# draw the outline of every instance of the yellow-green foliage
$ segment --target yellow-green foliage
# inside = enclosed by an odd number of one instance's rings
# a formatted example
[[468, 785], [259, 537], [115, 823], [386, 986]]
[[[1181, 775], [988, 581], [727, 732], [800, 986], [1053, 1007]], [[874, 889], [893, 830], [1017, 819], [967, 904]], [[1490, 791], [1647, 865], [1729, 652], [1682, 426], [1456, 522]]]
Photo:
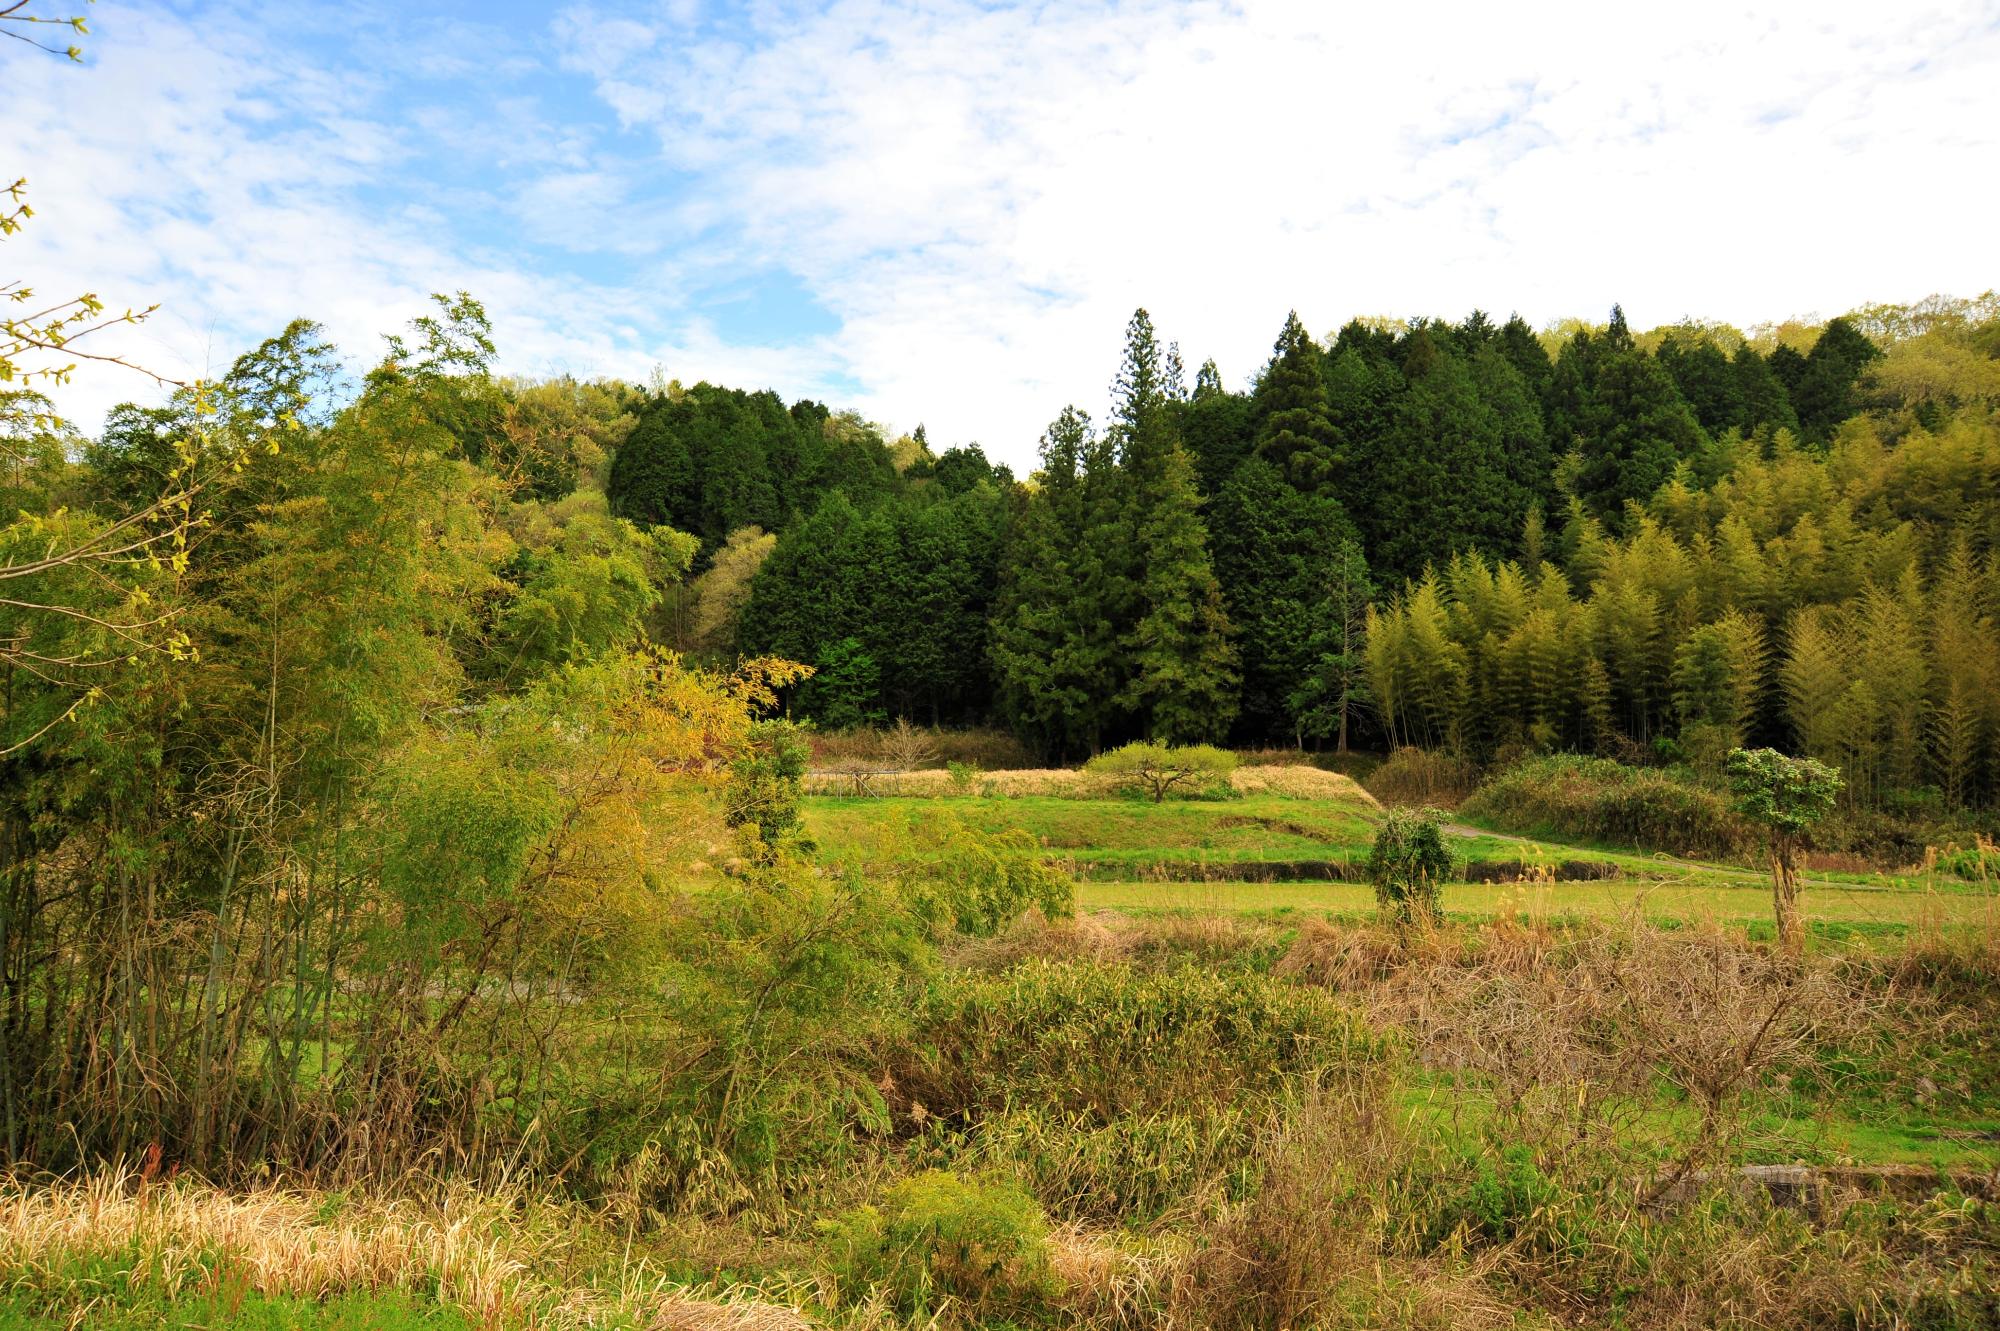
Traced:
[[876, 860], [871, 871], [895, 876], [917, 916], [935, 930], [989, 937], [1034, 908], [1050, 921], [1070, 917], [1074, 908], [1074, 885], [1069, 877], [1048, 866], [1033, 836], [1018, 828], [983, 834], [955, 816], [908, 821], [893, 840], [899, 849]]
[[1461, 808], [1464, 814], [1509, 831], [1544, 835], [1565, 840], [1611, 844], [1691, 856], [1724, 857], [1743, 854], [1751, 848], [1752, 839], [1721, 793], [1664, 771], [1631, 767], [1607, 760], [1564, 755], [1529, 758], [1489, 778]]
[[1238, 763], [1233, 752], [1210, 745], [1175, 745], [1151, 742], [1135, 742], [1092, 758], [1085, 766], [1086, 773], [1109, 777], [1159, 803], [1170, 793], [1184, 798], [1204, 796], [1229, 791], [1227, 779]]
[[1218, 974], [1190, 967], [1146, 974], [1124, 964], [1031, 961], [999, 976], [946, 972], [933, 980], [916, 1012], [915, 1049], [900, 1078], [905, 1091], [932, 1114], [973, 1118], [1010, 1109], [1042, 1108], [1085, 1123], [1105, 1123], [1126, 1115], [1177, 1112], [1280, 1094], [1290, 1079], [1311, 1071], [1336, 1071], [1364, 1066], [1383, 1056], [1384, 1044], [1361, 1020], [1325, 994], [1252, 973]]
[[902, 1311], [922, 1317], [958, 1304], [969, 1317], [982, 1319], [1001, 1314], [1033, 1314], [1061, 1295], [1063, 1287], [1052, 1266], [1047, 1219], [1035, 1199], [1014, 1183], [996, 1179], [968, 1179], [933, 1169], [899, 1181], [885, 1190], [880, 1203], [852, 1210], [824, 1226], [830, 1268], [849, 1298], [880, 1291]]

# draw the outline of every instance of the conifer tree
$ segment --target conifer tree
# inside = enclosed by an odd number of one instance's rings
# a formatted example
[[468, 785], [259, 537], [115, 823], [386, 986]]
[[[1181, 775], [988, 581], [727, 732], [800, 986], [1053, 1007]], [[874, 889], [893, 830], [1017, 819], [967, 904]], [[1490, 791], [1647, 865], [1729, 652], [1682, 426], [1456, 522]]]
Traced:
[[1702, 428], [1712, 436], [1739, 425], [1745, 413], [1741, 377], [1726, 355], [1710, 338], [1669, 333], [1656, 352], [1657, 361], [1665, 368]]
[[1214, 361], [1209, 359], [1197, 372], [1195, 388], [1180, 412], [1182, 438], [1194, 460], [1202, 494], [1215, 497], [1238, 466], [1249, 455], [1254, 444], [1250, 398], [1226, 391]]
[[1336, 433], [1329, 415], [1321, 371], [1322, 355], [1293, 311], [1289, 314], [1273, 349], [1273, 356], [1252, 398], [1252, 411], [1257, 423], [1257, 454], [1274, 465], [1296, 489], [1309, 493], [1326, 492], [1338, 480], [1340, 460]]
[[1355, 709], [1369, 701], [1365, 631], [1374, 585], [1359, 542], [1351, 537], [1342, 539], [1334, 550], [1320, 608], [1322, 624], [1311, 645], [1313, 656], [1300, 684], [1287, 699], [1295, 722], [1302, 733], [1336, 735], [1336, 752], [1348, 753], [1351, 721]]
[[1043, 436], [1037, 486], [1026, 498], [1003, 557], [990, 649], [1003, 708], [1016, 725], [1057, 753], [1095, 752], [1111, 713], [1118, 636], [1104, 601], [1109, 561], [1118, 554], [1094, 521], [1093, 490], [1107, 486], [1108, 460], [1085, 412], [1067, 407]]
[[1216, 575], [1223, 589], [1228, 616], [1236, 631], [1243, 681], [1240, 721], [1246, 733], [1262, 738], [1293, 733], [1297, 711], [1289, 701], [1322, 650], [1314, 642], [1325, 630], [1324, 600], [1340, 546], [1355, 537], [1339, 502], [1327, 496], [1302, 494], [1287, 484], [1273, 464], [1257, 456], [1241, 464], [1214, 502], [1209, 523]]
[[1238, 707], [1236, 656], [1219, 584], [1212, 570], [1191, 460], [1177, 444], [1168, 451], [1159, 481], [1141, 492], [1135, 547], [1141, 569], [1136, 585], [1137, 617], [1122, 642], [1131, 677], [1118, 700], [1135, 714], [1148, 737], [1167, 744], [1214, 741], [1224, 737]]
[[1772, 369], [1770, 362], [1746, 342], [1737, 349], [1730, 365], [1737, 381], [1736, 396], [1741, 410], [1734, 423], [1747, 436], [1764, 427], [1798, 433], [1798, 422], [1787, 390]]
[[1855, 389], [1858, 378], [1870, 362], [1880, 359], [1882, 352], [1844, 317], [1830, 321], [1805, 359], [1792, 395], [1803, 435], [1811, 441], [1825, 441], [1837, 426], [1858, 410]]

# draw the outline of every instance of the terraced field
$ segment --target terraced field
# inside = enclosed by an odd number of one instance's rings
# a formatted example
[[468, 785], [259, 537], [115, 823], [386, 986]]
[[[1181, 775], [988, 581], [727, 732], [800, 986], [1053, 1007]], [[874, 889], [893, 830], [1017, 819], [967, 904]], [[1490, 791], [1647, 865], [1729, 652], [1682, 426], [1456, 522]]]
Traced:
[[[861, 859], [899, 826], [948, 817], [989, 832], [1024, 831], [1079, 880], [1078, 903], [1085, 911], [1220, 913], [1357, 917], [1373, 911], [1373, 898], [1362, 871], [1381, 810], [1360, 787], [1331, 776], [1312, 794], [1238, 793], [1232, 798], [1154, 802], [1121, 796], [943, 794], [927, 797], [811, 797], [807, 802], [807, 828], [833, 858]], [[1636, 908], [1652, 919], [1714, 923], [1761, 932], [1771, 915], [1768, 878], [1760, 866], [1694, 861], [1667, 855], [1535, 840], [1459, 823], [1448, 828], [1449, 845], [1468, 871], [1444, 889], [1446, 912], [1458, 917], [1619, 915]], [[1804, 906], [1810, 924], [1821, 936], [1852, 937], [1992, 921], [2000, 907], [1991, 891], [1939, 874], [1820, 873], [1806, 876]]]

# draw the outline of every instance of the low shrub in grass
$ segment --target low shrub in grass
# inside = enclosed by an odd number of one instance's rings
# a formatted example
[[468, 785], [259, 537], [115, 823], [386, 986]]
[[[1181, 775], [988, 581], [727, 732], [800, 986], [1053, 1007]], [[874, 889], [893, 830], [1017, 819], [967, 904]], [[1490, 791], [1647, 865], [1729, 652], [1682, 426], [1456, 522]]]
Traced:
[[1047, 1219], [1031, 1194], [1008, 1181], [967, 1179], [946, 1171], [931, 1170], [892, 1184], [879, 1203], [854, 1209], [823, 1226], [830, 1267], [847, 1298], [859, 1299], [874, 1291], [887, 1296], [901, 1312], [924, 1318], [955, 1301], [973, 1319], [1037, 1312], [1062, 1295], [1062, 1285], [1052, 1267]]
[[914, 1030], [898, 1079], [904, 1091], [934, 1115], [972, 1119], [1013, 1110], [1037, 1108], [1099, 1125], [1130, 1114], [1195, 1112], [1199, 1107], [1276, 1096], [1301, 1073], [1361, 1068], [1385, 1056], [1384, 1041], [1328, 994], [1248, 972], [1218, 974], [1192, 967], [1144, 973], [1124, 963], [1028, 961], [1000, 975], [948, 971], [932, 980], [914, 1016]]
[[1966, 881], [1986, 883], [2000, 882], [2000, 848], [1981, 839], [1971, 848], [1950, 848], [1938, 854], [1935, 864], [1937, 871]]
[[913, 1158], [964, 1168], [990, 1169], [1023, 1179], [1052, 1214], [1063, 1221], [1109, 1226], [1152, 1222], [1165, 1216], [1209, 1213], [1246, 1195], [1256, 1179], [1258, 1138], [1270, 1115], [1260, 1106], [1221, 1104], [1198, 1106], [1189, 1111], [1126, 1115], [1106, 1122], [1041, 1108], [1016, 1110], [987, 1118], [971, 1131], [940, 1131], [912, 1146]]
[[1149, 742], [1135, 742], [1093, 757], [1083, 769], [1089, 774], [1111, 778], [1124, 792], [1144, 795], [1155, 802], [1162, 802], [1170, 795], [1180, 798], [1217, 798], [1231, 794], [1229, 776], [1238, 763], [1235, 753], [1209, 745], [1173, 745]]
[[1646, 850], [1705, 857], [1739, 857], [1754, 848], [1754, 837], [1729, 807], [1726, 795], [1665, 771], [1633, 767], [1610, 760], [1572, 755], [1545, 755], [1527, 759], [1488, 778], [1464, 804], [1460, 812], [1509, 831], [1569, 840], [1624, 845]]
[[1414, 747], [1396, 749], [1388, 759], [1369, 771], [1363, 782], [1368, 791], [1384, 804], [1454, 808], [1474, 790], [1479, 780], [1478, 767], [1468, 759], [1437, 751], [1429, 751]]

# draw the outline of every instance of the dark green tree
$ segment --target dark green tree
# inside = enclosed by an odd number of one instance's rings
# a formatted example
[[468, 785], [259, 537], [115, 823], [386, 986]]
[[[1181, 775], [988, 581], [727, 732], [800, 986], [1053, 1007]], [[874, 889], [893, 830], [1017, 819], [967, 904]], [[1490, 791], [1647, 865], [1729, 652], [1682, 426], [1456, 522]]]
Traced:
[[1308, 492], [1329, 491], [1339, 478], [1338, 437], [1330, 418], [1321, 369], [1323, 356], [1293, 311], [1287, 316], [1268, 365], [1252, 397], [1252, 416], [1256, 426], [1255, 445], [1258, 455], [1273, 464], [1295, 488]]
[[1040, 444], [1041, 467], [1022, 499], [1002, 556], [990, 649], [1002, 710], [1016, 729], [1055, 753], [1095, 752], [1110, 720], [1118, 639], [1105, 603], [1105, 587], [1118, 552], [1093, 520], [1101, 505], [1096, 494], [1116, 482], [1109, 453], [1093, 431], [1087, 414], [1067, 407], [1046, 432]]
[[1804, 438], [1818, 443], [1829, 439], [1837, 427], [1858, 410], [1855, 390], [1858, 379], [1869, 363], [1882, 357], [1882, 352], [1846, 318], [1835, 318], [1827, 324], [1807, 357], [1791, 396]]
[[1315, 639], [1323, 627], [1323, 599], [1340, 548], [1357, 540], [1340, 502], [1329, 496], [1304, 494], [1290, 486], [1270, 462], [1255, 456], [1241, 464], [1214, 501], [1209, 523], [1214, 562], [1241, 662], [1242, 688], [1239, 722], [1242, 734], [1255, 738], [1296, 737], [1296, 714], [1289, 701], [1316, 659]]
[[1230, 628], [1218, 582], [1212, 570], [1191, 459], [1177, 445], [1168, 452], [1162, 474], [1142, 492], [1134, 549], [1139, 559], [1136, 620], [1121, 642], [1131, 674], [1119, 701], [1139, 718], [1140, 729], [1153, 740], [1168, 743], [1197, 743], [1225, 736], [1236, 710], [1238, 678]]
[[1736, 377], [1740, 414], [1734, 423], [1747, 437], [1762, 428], [1798, 433], [1798, 423], [1787, 389], [1774, 372], [1770, 362], [1753, 347], [1746, 343], [1737, 349], [1731, 363], [1732, 370]]

